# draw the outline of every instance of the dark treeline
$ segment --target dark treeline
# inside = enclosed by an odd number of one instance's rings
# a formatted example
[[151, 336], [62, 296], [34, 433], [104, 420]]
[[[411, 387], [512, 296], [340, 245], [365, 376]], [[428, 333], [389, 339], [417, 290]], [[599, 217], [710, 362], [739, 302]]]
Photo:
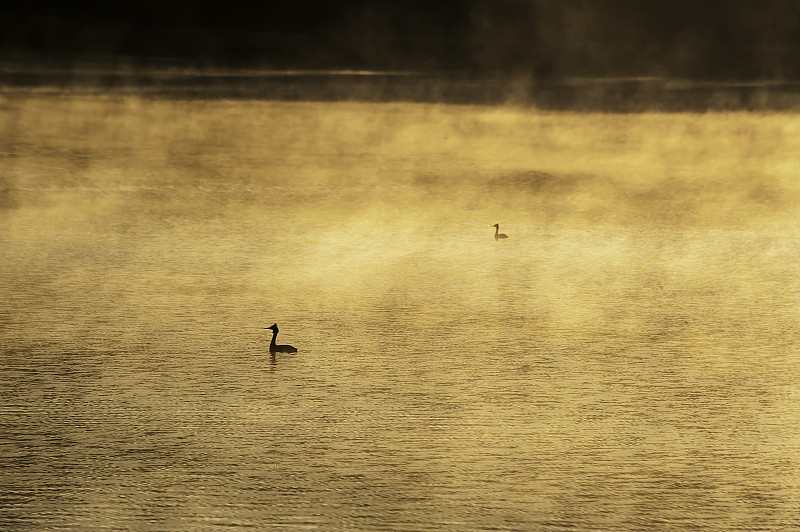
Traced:
[[67, 62], [100, 61], [199, 67], [404, 70], [522, 76], [541, 80], [585, 76], [656, 76], [714, 80], [800, 80], [800, 0], [675, 0], [654, 2], [635, 0], [506, 0], [401, 1], [359, 0], [344, 2], [218, 2], [213, 5], [185, 0], [130, 2], [33, 0], [0, 5], [0, 59], [55, 64]]

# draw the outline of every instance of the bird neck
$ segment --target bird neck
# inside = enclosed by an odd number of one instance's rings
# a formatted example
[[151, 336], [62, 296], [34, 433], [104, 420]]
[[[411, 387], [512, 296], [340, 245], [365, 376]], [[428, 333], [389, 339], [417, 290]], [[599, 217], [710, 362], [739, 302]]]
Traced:
[[499, 226], [495, 226], [495, 236], [497, 236], [499, 232]]
[[273, 330], [273, 335], [270, 343], [270, 347], [271, 349], [275, 347], [276, 345], [276, 339], [278, 332], [279, 331]]

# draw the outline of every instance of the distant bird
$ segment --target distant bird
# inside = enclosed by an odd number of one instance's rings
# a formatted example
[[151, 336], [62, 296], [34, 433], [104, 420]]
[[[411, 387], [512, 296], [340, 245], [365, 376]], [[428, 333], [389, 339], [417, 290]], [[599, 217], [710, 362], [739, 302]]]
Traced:
[[507, 235], [503, 233], [499, 233], [499, 224], [495, 224], [492, 226], [496, 228], [494, 238], [496, 240], [507, 239], [508, 237]]
[[271, 354], [282, 353], [296, 353], [297, 349], [290, 345], [276, 345], [276, 338], [279, 331], [277, 324], [273, 324], [273, 325], [264, 329], [269, 329], [273, 331], [273, 335], [270, 343], [269, 350]]

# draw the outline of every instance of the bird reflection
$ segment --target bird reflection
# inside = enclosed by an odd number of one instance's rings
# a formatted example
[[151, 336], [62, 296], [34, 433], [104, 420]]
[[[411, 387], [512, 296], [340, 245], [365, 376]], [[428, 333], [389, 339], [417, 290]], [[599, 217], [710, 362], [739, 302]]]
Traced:
[[279, 329], [276, 323], [271, 326], [264, 329], [269, 329], [273, 331], [273, 335], [270, 344], [269, 348], [270, 354], [274, 356], [277, 353], [296, 353], [297, 349], [290, 345], [279, 345], [276, 343], [276, 339]]
[[494, 224], [493, 227], [495, 227], [495, 232], [494, 239], [496, 240], [507, 239], [508, 237], [507, 235], [503, 233], [499, 233], [499, 224]]

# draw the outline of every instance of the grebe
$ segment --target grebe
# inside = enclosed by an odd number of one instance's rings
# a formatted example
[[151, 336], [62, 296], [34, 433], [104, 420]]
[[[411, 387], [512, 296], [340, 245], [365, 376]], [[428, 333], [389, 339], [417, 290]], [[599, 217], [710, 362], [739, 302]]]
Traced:
[[269, 350], [271, 354], [282, 353], [296, 353], [297, 349], [290, 345], [276, 345], [276, 338], [279, 331], [277, 324], [273, 324], [273, 325], [264, 329], [269, 329], [273, 331], [273, 335], [270, 343]]
[[499, 233], [499, 224], [495, 224], [492, 226], [496, 229], [494, 237], [495, 240], [506, 239], [509, 237], [507, 235], [503, 233]]

